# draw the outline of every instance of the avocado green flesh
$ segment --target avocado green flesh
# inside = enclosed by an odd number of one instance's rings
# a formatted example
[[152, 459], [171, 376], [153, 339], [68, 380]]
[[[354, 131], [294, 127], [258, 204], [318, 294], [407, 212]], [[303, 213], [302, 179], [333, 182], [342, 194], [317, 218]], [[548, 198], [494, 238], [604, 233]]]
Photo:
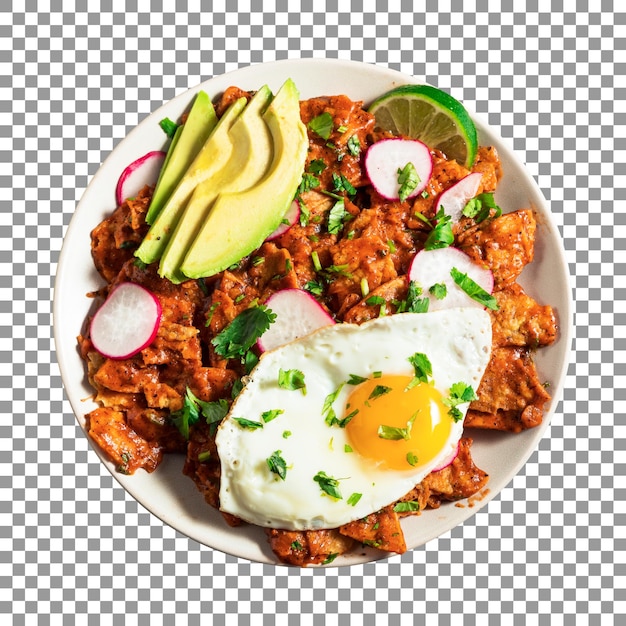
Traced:
[[197, 186], [220, 170], [226, 163], [234, 150], [234, 146], [229, 136], [229, 131], [233, 124], [238, 118], [246, 104], [246, 98], [240, 98], [231, 105], [219, 120], [213, 131], [179, 182], [169, 199], [160, 211], [135, 254], [140, 259], [145, 263], [149, 264], [160, 258], [164, 251], [180, 217], [191, 195]]
[[195, 99], [185, 123], [177, 129], [176, 134], [172, 141], [146, 216], [146, 220], [150, 225], [154, 220], [191, 163], [202, 147], [217, 123], [217, 117], [212, 103], [205, 91], [199, 91]]
[[268, 173], [258, 184], [245, 191], [237, 193], [220, 193], [200, 231], [186, 255], [180, 269], [184, 275], [190, 278], [197, 278], [214, 275], [240, 260], [261, 245], [268, 235], [276, 229], [293, 199], [302, 175], [308, 146], [306, 129], [300, 119], [299, 94], [293, 82], [287, 79], [262, 117], [271, 132], [273, 147], [273, 159]]
[[207, 217], [218, 194], [241, 192], [257, 184], [266, 173], [272, 162], [272, 138], [262, 115], [272, 99], [272, 92], [265, 86], [258, 90], [229, 131], [229, 139], [236, 148], [223, 168], [205, 180], [196, 187], [169, 241], [160, 263], [159, 274], [175, 283], [179, 283], [188, 279], [179, 270], [181, 263]]

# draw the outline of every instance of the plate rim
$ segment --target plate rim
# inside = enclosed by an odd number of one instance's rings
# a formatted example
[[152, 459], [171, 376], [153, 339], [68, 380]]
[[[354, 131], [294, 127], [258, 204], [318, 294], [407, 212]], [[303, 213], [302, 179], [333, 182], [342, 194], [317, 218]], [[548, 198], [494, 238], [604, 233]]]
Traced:
[[[129, 143], [166, 108], [184, 108], [199, 89], [210, 90], [212, 85], [235, 81], [254, 79], [255, 71], [262, 67], [263, 74], [270, 73], [282, 75], [291, 69], [309, 66], [341, 68], [351, 72], [364, 72], [398, 84], [427, 83], [420, 77], [414, 76], [383, 66], [359, 61], [334, 58], [307, 57], [285, 59], [243, 66], [205, 80], [187, 89], [155, 109], [121, 139], [98, 168], [83, 191], [65, 233], [57, 264], [53, 289], [52, 319], [55, 354], [65, 392], [82, 433], [105, 467], [120, 486], [135, 500], [153, 515], [175, 530], [204, 545], [239, 558], [279, 566], [285, 565], [276, 560], [266, 546], [259, 546], [259, 553], [255, 554], [237, 549], [237, 539], [243, 527], [227, 530], [233, 541], [230, 547], [212, 545], [176, 525], [176, 521], [155, 511], [144, 494], [139, 494], [127, 485], [127, 478], [115, 471], [86, 432], [80, 417], [82, 401], [69, 392], [70, 386], [66, 383], [71, 348], [76, 358], [77, 347], [63, 343], [60, 325], [64, 317], [60, 298], [71, 275], [65, 269], [70, 262], [70, 244], [81, 223], [75, 218], [80, 212], [83, 216], [86, 203], [107, 171], [107, 165], [118, 161]], [[517, 162], [525, 184], [534, 190], [541, 204], [541, 216], [552, 231], [552, 237], [557, 243], [556, 251], [561, 278], [565, 280], [563, 291], [567, 296], [559, 310], [559, 340], [563, 356], [558, 370], [552, 378], [557, 381], [542, 424], [528, 432], [526, 451], [508, 473], [507, 483], [494, 492], [488, 491], [482, 499], [476, 501], [470, 513], [459, 522], [436, 533], [431, 533], [417, 544], [409, 547], [409, 551], [415, 550], [471, 519], [506, 487], [519, 473], [528, 460], [537, 450], [562, 400], [573, 341], [573, 302], [569, 270], [561, 234], [546, 199], [537, 182], [510, 143], [474, 111], [468, 108], [471, 117], [483, 131], [488, 130], [508, 152], [507, 156]], [[367, 549], [354, 556], [346, 555], [328, 566], [337, 567], [355, 565], [394, 557], [394, 554]], [[181, 478], [195, 487], [193, 481], [181, 474]], [[216, 91], [208, 94], [213, 100], [220, 92]], [[77, 336], [82, 330], [83, 326], [74, 329]], [[210, 506], [202, 502], [203, 506], [212, 510]], [[165, 454], [164, 463], [169, 462]]]

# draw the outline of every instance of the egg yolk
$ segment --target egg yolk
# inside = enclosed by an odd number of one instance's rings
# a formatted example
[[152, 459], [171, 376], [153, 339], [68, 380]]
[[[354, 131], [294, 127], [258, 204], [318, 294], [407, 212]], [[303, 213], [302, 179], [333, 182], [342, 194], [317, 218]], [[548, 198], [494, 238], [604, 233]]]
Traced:
[[426, 383], [412, 384], [412, 376], [390, 375], [371, 379], [357, 386], [347, 400], [344, 417], [352, 416], [346, 427], [351, 446], [355, 452], [389, 469], [406, 470], [424, 465], [434, 459], [442, 450], [451, 433], [453, 421], [442, 401], [442, 394], [431, 385]]

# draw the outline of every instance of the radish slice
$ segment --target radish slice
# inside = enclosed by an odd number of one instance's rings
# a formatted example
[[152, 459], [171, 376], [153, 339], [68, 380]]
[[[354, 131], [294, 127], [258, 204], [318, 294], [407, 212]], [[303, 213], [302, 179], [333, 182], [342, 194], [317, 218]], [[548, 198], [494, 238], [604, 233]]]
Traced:
[[265, 303], [276, 315], [276, 320], [257, 342], [258, 348], [263, 352], [271, 350], [304, 336], [322, 327], [335, 324], [334, 320], [316, 300], [306, 291], [294, 288], [282, 290], [273, 294]]
[[438, 211], [442, 206], [445, 214], [451, 217], [451, 221], [455, 222], [459, 220], [467, 202], [476, 196], [482, 179], [482, 173], [475, 172], [466, 176], [441, 194], [436, 205]]
[[289, 230], [292, 226], [298, 222], [301, 212], [299, 201], [294, 199], [286, 213], [281, 224], [277, 228], [274, 232], [267, 237], [266, 241], [271, 241], [277, 238]]
[[90, 328], [90, 334], [91, 340], [96, 350], [106, 357], [113, 359], [126, 359], [136, 354], [149, 345], [156, 337], [161, 318], [161, 306], [157, 297], [145, 288], [134, 283], [122, 283], [113, 289], [106, 300], [93, 317]]
[[400, 183], [398, 181], [398, 170], [402, 170], [408, 163], [412, 163], [417, 173], [418, 179], [417, 185], [406, 198], [412, 198], [421, 193], [428, 184], [432, 171], [432, 159], [429, 148], [422, 141], [397, 138], [392, 138], [379, 141], [370, 146], [365, 157], [365, 166], [368, 177], [372, 185], [381, 196], [389, 200], [399, 200]]
[[[450, 273], [453, 267], [466, 274], [488, 293], [492, 293], [494, 284], [492, 272], [475, 264], [469, 256], [457, 248], [450, 247], [419, 251], [414, 258], [410, 266], [408, 274], [409, 280], [417, 282], [423, 290], [423, 296], [427, 296], [430, 300], [429, 311], [458, 307], [483, 307], [483, 305], [468, 296], [454, 281]], [[438, 299], [430, 290], [432, 285], [444, 283], [448, 293], [442, 299]]]
[[439, 466], [430, 471], [437, 472], [442, 470], [452, 464], [452, 463], [458, 455], [459, 451], [459, 443], [457, 442], [456, 446], [450, 454], [443, 460]]
[[121, 174], [116, 187], [116, 200], [118, 205], [122, 204], [126, 199], [134, 197], [146, 185], [155, 185], [159, 175], [166, 156], [166, 152], [160, 151], [151, 151], [128, 165]]

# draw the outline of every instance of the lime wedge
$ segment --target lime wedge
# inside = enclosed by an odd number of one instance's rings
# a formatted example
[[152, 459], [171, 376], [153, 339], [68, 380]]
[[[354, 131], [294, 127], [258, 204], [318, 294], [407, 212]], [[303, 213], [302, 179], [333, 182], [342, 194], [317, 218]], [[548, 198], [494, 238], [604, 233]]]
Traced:
[[478, 147], [477, 132], [473, 122], [463, 105], [448, 93], [429, 85], [404, 85], [388, 92], [375, 100], [369, 108], [369, 112], [375, 115], [378, 128], [406, 137], [420, 140], [430, 147], [438, 149], [445, 154], [447, 158], [453, 159], [469, 168], [473, 165]]

